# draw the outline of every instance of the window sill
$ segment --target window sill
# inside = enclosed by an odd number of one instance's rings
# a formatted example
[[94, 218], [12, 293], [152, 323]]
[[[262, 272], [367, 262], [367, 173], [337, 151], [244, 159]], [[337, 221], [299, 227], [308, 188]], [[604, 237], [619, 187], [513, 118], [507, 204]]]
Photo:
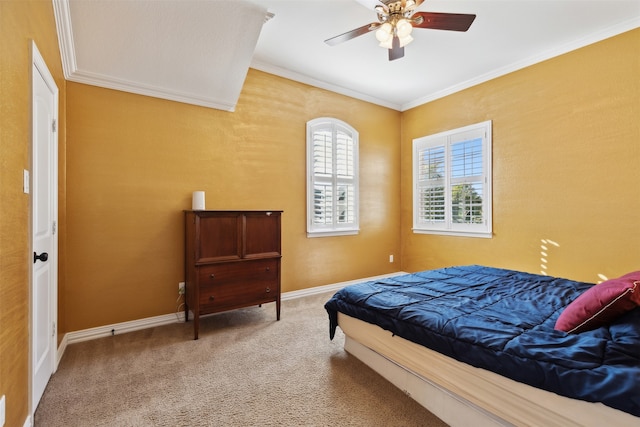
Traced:
[[341, 230], [319, 231], [307, 232], [307, 238], [327, 237], [338, 236], [355, 235], [359, 234], [359, 229], [354, 229], [352, 230]]
[[453, 236], [462, 237], [485, 238], [492, 238], [494, 234], [490, 231], [486, 232], [479, 232], [459, 231], [437, 230], [430, 230], [412, 228], [413, 234], [429, 234], [434, 235]]

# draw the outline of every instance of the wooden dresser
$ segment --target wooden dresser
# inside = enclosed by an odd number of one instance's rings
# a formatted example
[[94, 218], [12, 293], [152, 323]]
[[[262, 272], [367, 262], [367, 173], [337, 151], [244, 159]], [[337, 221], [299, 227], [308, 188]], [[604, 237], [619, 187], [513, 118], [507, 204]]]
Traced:
[[224, 311], [276, 301], [276, 319], [280, 319], [281, 211], [205, 211], [185, 211], [185, 321], [189, 321], [189, 310], [194, 314], [194, 339], [198, 339], [199, 325], [199, 316]]

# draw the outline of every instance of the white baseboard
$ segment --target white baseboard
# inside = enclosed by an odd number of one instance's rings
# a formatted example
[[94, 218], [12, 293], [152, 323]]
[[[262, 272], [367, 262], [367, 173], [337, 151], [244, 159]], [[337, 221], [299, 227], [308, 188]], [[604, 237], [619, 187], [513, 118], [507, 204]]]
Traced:
[[64, 334], [64, 335], [62, 340], [58, 346], [56, 353], [56, 361], [54, 369], [54, 374], [57, 369], [61, 361], [63, 355], [65, 351], [68, 344], [68, 338], [69, 334], [68, 333]]
[[146, 318], [114, 324], [97, 327], [68, 333], [65, 336], [68, 345], [80, 342], [109, 336], [119, 334], [126, 333], [148, 328], [184, 321], [184, 313], [172, 313], [169, 314]]
[[346, 286], [358, 283], [391, 277], [399, 275], [406, 274], [405, 272], [396, 272], [382, 275], [342, 282], [320, 286], [294, 291], [286, 292], [281, 295], [281, 300], [286, 300], [309, 296], [320, 294], [322, 293], [340, 290]]
[[[81, 342], [139, 330], [159, 326], [175, 323], [184, 322], [184, 313], [172, 313], [164, 315], [97, 327], [66, 333], [58, 347], [56, 367], [59, 364], [68, 345]], [[404, 271], [366, 278], [348, 281], [294, 291], [286, 292], [281, 295], [281, 300], [289, 300], [338, 290], [349, 285], [361, 282], [391, 277], [398, 275], [405, 274]]]

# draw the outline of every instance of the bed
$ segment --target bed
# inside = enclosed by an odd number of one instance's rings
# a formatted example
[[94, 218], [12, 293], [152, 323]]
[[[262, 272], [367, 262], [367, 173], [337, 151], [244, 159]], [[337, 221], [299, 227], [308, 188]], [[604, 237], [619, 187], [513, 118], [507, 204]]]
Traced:
[[598, 285], [504, 269], [473, 265], [431, 270], [350, 285], [339, 291], [324, 305], [328, 312], [331, 339], [339, 325], [345, 335], [345, 349], [376, 370], [450, 425], [594, 425], [640, 425], [640, 273], [636, 272]]

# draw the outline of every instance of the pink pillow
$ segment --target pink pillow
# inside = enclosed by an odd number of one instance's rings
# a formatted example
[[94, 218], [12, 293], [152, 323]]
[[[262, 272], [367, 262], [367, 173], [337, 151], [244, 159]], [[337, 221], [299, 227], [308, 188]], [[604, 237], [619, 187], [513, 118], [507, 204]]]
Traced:
[[555, 329], [571, 333], [577, 333], [597, 328], [609, 323], [618, 317], [640, 305], [640, 271], [636, 271], [617, 278], [605, 281], [592, 287], [580, 295], [563, 310], [555, 325]]

